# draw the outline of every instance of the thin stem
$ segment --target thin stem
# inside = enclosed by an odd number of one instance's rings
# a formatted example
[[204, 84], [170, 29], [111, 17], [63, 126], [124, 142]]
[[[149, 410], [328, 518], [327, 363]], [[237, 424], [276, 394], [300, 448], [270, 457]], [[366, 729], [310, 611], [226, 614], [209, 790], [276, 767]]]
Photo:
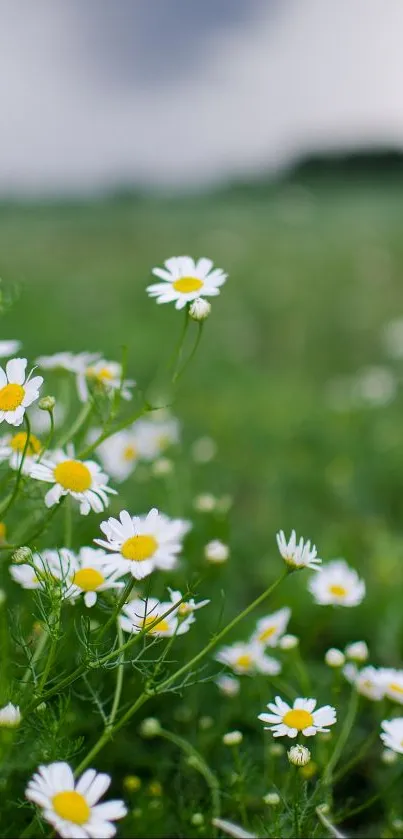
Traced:
[[[122, 652], [119, 658], [117, 669], [117, 674], [114, 698], [110, 715], [108, 719], [108, 727], [113, 726], [119, 706], [123, 686], [124, 670], [124, 653]], [[117, 622], [117, 633], [119, 641], [119, 645], [122, 646], [123, 642], [123, 631], [120, 626], [119, 622]]]
[[358, 708], [359, 694], [353, 686], [345, 720], [333, 752], [325, 768], [323, 779], [324, 785], [330, 785], [333, 770], [339, 759], [350, 734]]
[[144, 414], [153, 409], [149, 405], [145, 404], [138, 411], [116, 425], [112, 428], [108, 428], [101, 433], [99, 435], [94, 442], [83, 449], [78, 456], [80, 459], [84, 459], [94, 452], [101, 443], [112, 435], [124, 429], [135, 422], [143, 416]]
[[243, 771], [240, 752], [238, 745], [233, 746], [234, 761], [237, 774], [238, 778], [238, 783], [239, 801], [241, 817], [243, 822], [244, 826], [246, 826], [248, 822], [246, 808], [245, 804], [244, 787], [244, 782]]
[[9, 499], [4, 502], [4, 506], [0, 508], [0, 515], [5, 516], [17, 497], [19, 490], [24, 461], [28, 450], [31, 432], [29, 419], [26, 410], [24, 416], [24, 420], [26, 427], [26, 438], [18, 470], [14, 489], [9, 498]]
[[53, 409], [48, 411], [50, 423], [50, 429], [48, 435], [43, 447], [41, 450], [36, 462], [40, 463], [43, 457], [46, 452], [50, 447], [53, 439], [55, 428]]
[[58, 447], [62, 449], [74, 438], [84, 425], [93, 409], [93, 402], [89, 401], [84, 404], [81, 410], [76, 418], [70, 427], [61, 438], [58, 443]]
[[72, 501], [71, 496], [68, 496], [65, 505], [65, 517], [64, 540], [64, 546], [67, 548], [71, 548], [72, 536]]
[[34, 677], [34, 666], [39, 659], [45, 647], [48, 640], [48, 635], [46, 631], [42, 631], [41, 635], [36, 646], [34, 654], [31, 658], [22, 678], [21, 683], [24, 687], [27, 684], [32, 674]]
[[200, 772], [206, 781], [211, 793], [212, 807], [212, 817], [217, 819], [220, 815], [220, 790], [219, 783], [215, 775], [203, 758], [193, 745], [183, 738], [175, 734], [164, 729], [160, 729], [159, 735], [179, 748], [191, 759], [191, 766]]
[[38, 693], [40, 698], [42, 693], [42, 692], [48, 678], [54, 659], [57, 648], [60, 622], [60, 612], [61, 610], [59, 605], [58, 614], [56, 618], [55, 625], [53, 628], [54, 633], [52, 638], [49, 652], [44, 669], [41, 675], [38, 686]]
[[178, 343], [174, 351], [171, 363], [174, 370], [172, 377], [172, 382], [174, 383], [177, 377], [177, 372], [179, 368], [182, 356], [184, 344], [189, 323], [189, 316], [188, 305], [185, 308], [185, 319], [182, 331], [180, 335]]
[[100, 629], [99, 633], [97, 637], [97, 641], [101, 640], [110, 626], [115, 623], [117, 618], [120, 613], [122, 608], [126, 602], [130, 595], [135, 585], [136, 579], [132, 576], [126, 585], [120, 598], [119, 599], [113, 612], [109, 618], [106, 622]]
[[198, 327], [198, 330], [195, 342], [191, 352], [181, 368], [178, 370], [176, 370], [173, 376], [172, 382], [176, 383], [180, 377], [181, 377], [192, 360], [196, 352], [200, 342], [202, 334], [204, 324], [203, 320], [197, 323]]

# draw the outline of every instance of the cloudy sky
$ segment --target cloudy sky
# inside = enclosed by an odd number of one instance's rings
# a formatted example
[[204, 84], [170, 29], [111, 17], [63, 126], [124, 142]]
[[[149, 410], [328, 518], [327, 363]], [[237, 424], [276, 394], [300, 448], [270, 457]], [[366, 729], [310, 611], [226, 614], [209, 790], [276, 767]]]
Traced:
[[198, 186], [285, 165], [305, 151], [389, 144], [403, 147], [403, 0], [34, 0], [0, 0], [0, 194], [28, 192], [85, 191], [117, 184], [139, 183], [167, 187]]

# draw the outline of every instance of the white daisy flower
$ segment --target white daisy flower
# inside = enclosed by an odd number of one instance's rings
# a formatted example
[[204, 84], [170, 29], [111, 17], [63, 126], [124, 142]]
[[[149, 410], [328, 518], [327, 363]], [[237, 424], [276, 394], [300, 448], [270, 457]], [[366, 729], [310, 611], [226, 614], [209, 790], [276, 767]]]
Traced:
[[288, 543], [284, 533], [281, 529], [276, 535], [276, 539], [280, 553], [288, 566], [293, 569], [299, 569], [307, 567], [313, 570], [320, 570], [318, 567], [322, 561], [317, 555], [317, 550], [315, 545], [311, 545], [310, 541], [305, 542], [302, 536], [297, 544], [296, 531], [292, 530]]
[[399, 670], [391, 668], [380, 668], [378, 672], [380, 681], [383, 686], [385, 695], [390, 699], [400, 704], [403, 704], [403, 670]]
[[158, 303], [175, 302], [176, 309], [181, 309], [187, 304], [201, 297], [218, 295], [220, 287], [225, 283], [227, 276], [221, 269], [214, 269], [212, 260], [203, 257], [196, 262], [191, 257], [182, 256], [180, 257], [173, 257], [165, 261], [164, 268], [154, 268], [152, 273], [163, 281], [146, 287], [149, 296], [156, 298]]
[[216, 678], [215, 682], [221, 693], [227, 696], [232, 698], [239, 694], [240, 688], [240, 681], [235, 677], [223, 674]]
[[284, 634], [291, 615], [291, 608], [285, 607], [276, 612], [260, 619], [257, 623], [256, 629], [252, 636], [251, 641], [257, 641], [265, 646], [276, 647], [280, 638]]
[[75, 456], [73, 446], [69, 445], [67, 449], [67, 453], [62, 450], [58, 450], [46, 456], [40, 463], [34, 464], [30, 473], [32, 478], [54, 484], [45, 496], [45, 503], [47, 507], [51, 507], [59, 502], [62, 496], [69, 494], [79, 502], [81, 515], [87, 515], [91, 509], [98, 513], [102, 512], [109, 504], [108, 494], [116, 494], [115, 490], [108, 486], [109, 477], [102, 471], [100, 466], [95, 461], [80, 461]]
[[69, 765], [64, 762], [55, 762], [47, 765], [41, 765], [30, 781], [25, 792], [26, 798], [41, 807], [43, 818], [53, 826], [60, 837], [67, 839], [93, 839], [113, 837], [116, 832], [114, 821], [122, 818], [128, 813], [123, 801], [115, 800], [99, 804], [97, 803], [107, 790], [111, 782], [111, 778], [108, 774], [98, 773], [93, 769], [87, 769], [77, 782]]
[[[27, 441], [27, 432], [23, 431], [19, 431], [13, 435], [9, 434], [0, 439], [0, 461], [4, 460], [8, 460], [9, 466], [16, 471], [20, 468], [22, 457]], [[42, 449], [42, 443], [35, 435], [31, 433], [29, 439], [28, 445], [22, 468], [23, 474], [29, 474], [37, 456], [39, 455]]]
[[31, 378], [32, 370], [27, 379], [25, 375], [27, 359], [23, 358], [15, 358], [8, 361], [5, 372], [0, 366], [0, 422], [4, 420], [11, 425], [17, 426], [22, 423], [25, 411], [33, 402], [39, 398], [39, 391], [44, 379], [40, 376], [35, 376]]
[[10, 701], [7, 705], [0, 709], [0, 727], [9, 727], [11, 728], [19, 726], [21, 721], [21, 715], [19, 707], [14, 705]]
[[385, 746], [389, 749], [400, 754], [403, 754], [403, 717], [399, 717], [391, 720], [385, 720], [380, 724], [383, 731], [380, 736]]
[[177, 565], [177, 556], [181, 551], [184, 537], [191, 527], [191, 523], [180, 519], [171, 519], [154, 508], [147, 515], [131, 517], [127, 511], [121, 511], [119, 519], [111, 518], [101, 523], [100, 527], [107, 539], [94, 539], [96, 543], [110, 552], [110, 562], [117, 568], [125, 573], [130, 572], [137, 579], [141, 579], [147, 576], [156, 569], [165, 570], [170, 570]]
[[132, 399], [131, 389], [136, 385], [135, 381], [128, 379], [124, 380], [121, 386], [122, 366], [119, 362], [106, 360], [98, 357], [95, 361], [89, 363], [88, 366], [84, 365], [77, 372], [77, 387], [79, 397], [82, 402], [88, 402], [89, 394], [88, 384], [93, 383], [103, 388], [107, 393], [112, 394], [121, 388], [121, 394], [122, 398], [128, 401]]
[[68, 568], [72, 560], [72, 555], [70, 551], [64, 547], [59, 550], [49, 549], [44, 549], [39, 553], [32, 553], [32, 564], [18, 563], [12, 563], [9, 568], [12, 579], [26, 589], [45, 589], [47, 584], [51, 581], [56, 581], [62, 585], [63, 596], [65, 596], [67, 588], [66, 583], [66, 568]]
[[68, 352], [60, 352], [50, 355], [45, 355], [39, 356], [36, 360], [37, 365], [43, 369], [54, 371], [61, 370], [69, 372], [78, 373], [82, 371], [91, 364], [95, 363], [101, 358], [100, 353], [96, 353], [84, 352], [76, 354]]
[[138, 633], [151, 624], [161, 615], [161, 618], [155, 626], [148, 630], [147, 634], [158, 637], [169, 637], [186, 633], [195, 619], [191, 613], [185, 620], [179, 620], [177, 610], [165, 615], [172, 606], [172, 602], [162, 602], [154, 598], [148, 598], [148, 600], [135, 599], [124, 605], [122, 609], [122, 613], [119, 619], [120, 626], [125, 632], [134, 633]]
[[220, 649], [215, 657], [217, 661], [227, 665], [238, 675], [248, 675], [256, 673], [263, 673], [269, 675], [278, 675], [281, 670], [281, 664], [273, 658], [266, 655], [260, 643], [236, 643], [230, 646], [226, 646]]
[[317, 699], [296, 698], [292, 708], [277, 695], [274, 703], [269, 703], [268, 707], [271, 713], [261, 713], [258, 718], [263, 722], [271, 724], [265, 727], [272, 731], [274, 737], [285, 736], [295, 738], [300, 732], [305, 736], [312, 736], [319, 732], [329, 732], [328, 727], [336, 722], [336, 710], [331, 706], [325, 706], [316, 710]]
[[360, 579], [355, 569], [350, 568], [344, 560], [342, 559], [332, 561], [323, 566], [320, 575], [315, 575], [309, 582], [309, 589], [313, 595], [316, 602], [321, 605], [340, 605], [348, 607], [352, 607], [360, 604], [364, 597], [366, 589], [364, 581]]
[[171, 446], [178, 444], [180, 437], [180, 425], [179, 420], [175, 417], [171, 416], [165, 412], [161, 414], [158, 410], [155, 417], [154, 415], [149, 419], [141, 419], [135, 422], [132, 427], [140, 453], [141, 459], [151, 461], [157, 458]]
[[190, 615], [195, 611], [202, 608], [210, 603], [210, 599], [199, 601], [197, 604], [193, 598], [186, 601], [182, 600], [183, 594], [178, 590], [173, 590], [168, 587], [170, 598], [172, 604], [179, 603], [178, 610], [178, 614], [182, 620]]
[[118, 580], [122, 575], [122, 571], [117, 571], [110, 568], [109, 557], [103, 550], [90, 547], [82, 547], [77, 556], [70, 550], [64, 559], [63, 567], [67, 588], [67, 597], [74, 600], [83, 593], [85, 605], [90, 608], [95, 605], [98, 593], [107, 590], [124, 588], [124, 583]]
[[[119, 482], [125, 481], [135, 469], [140, 457], [140, 452], [135, 434], [131, 430], [126, 429], [112, 435], [97, 447], [97, 454], [103, 466], [109, 475]], [[90, 436], [88, 441], [92, 442], [97, 438], [98, 433]]]
[[0, 342], [0, 358], [8, 358], [18, 352], [21, 347], [21, 341], [17, 340], [4, 340]]
[[357, 669], [356, 665], [352, 663], [347, 663], [343, 669], [343, 674], [349, 683], [354, 685], [358, 693], [373, 701], [379, 701], [383, 699], [385, 695], [385, 686], [380, 676], [380, 671], [370, 665], [359, 670]]

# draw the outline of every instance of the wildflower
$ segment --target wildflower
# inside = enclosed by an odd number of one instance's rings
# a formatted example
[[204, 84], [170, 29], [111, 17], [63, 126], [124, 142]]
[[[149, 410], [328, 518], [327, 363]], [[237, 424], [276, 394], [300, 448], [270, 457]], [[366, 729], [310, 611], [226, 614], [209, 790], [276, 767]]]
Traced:
[[79, 780], [75, 781], [73, 773], [69, 765], [64, 762], [55, 762], [50, 764], [40, 766], [30, 781], [25, 792], [27, 798], [42, 808], [42, 817], [53, 826], [60, 837], [82, 837], [82, 839], [96, 839], [101, 836], [113, 837], [116, 831], [112, 822], [124, 817], [128, 811], [121, 800], [114, 800], [100, 804], [97, 803], [112, 782], [110, 776], [91, 769], [86, 770]]
[[284, 633], [291, 615], [291, 609], [286, 607], [260, 619], [257, 623], [256, 629], [251, 640], [256, 641], [266, 646], [275, 647], [278, 643], [280, 638]]
[[321, 574], [312, 578], [309, 583], [309, 589], [313, 595], [316, 602], [321, 605], [340, 605], [348, 607], [352, 607], [360, 604], [365, 595], [365, 582], [360, 579], [356, 571], [348, 566], [346, 562], [342, 559], [332, 561], [323, 566]]
[[325, 657], [325, 663], [330, 667], [335, 668], [339, 668], [343, 666], [345, 662], [345, 657], [343, 653], [339, 650], [335, 648], [331, 648], [326, 651]]
[[[65, 596], [67, 588], [65, 580], [66, 571], [71, 561], [71, 553], [68, 549], [62, 548], [59, 550], [49, 549], [45, 549], [38, 553], [30, 554], [30, 564], [25, 564], [26, 560], [10, 565], [10, 573], [13, 579], [25, 589], [45, 589], [48, 584], [52, 582], [60, 584], [63, 596]], [[26, 554], [26, 559], [29, 559], [28, 554]], [[14, 553], [18, 554], [18, 550]]]
[[87, 402], [89, 397], [88, 382], [93, 383], [110, 395], [119, 390], [123, 399], [127, 401], [131, 400], [132, 396], [131, 390], [136, 384], [134, 380], [127, 379], [122, 381], [122, 366], [119, 362], [106, 360], [98, 357], [96, 361], [92, 361], [87, 365], [82, 365], [77, 371], [77, 388], [79, 397], [82, 402]]
[[180, 424], [177, 418], [162, 410], [154, 411], [150, 419], [141, 419], [135, 422], [132, 428], [137, 440], [142, 459], [149, 461], [153, 461], [162, 454], [170, 447], [178, 443], [180, 438]]
[[98, 592], [123, 589], [124, 583], [118, 580], [122, 575], [122, 570], [114, 570], [110, 568], [108, 555], [102, 550], [89, 547], [82, 547], [77, 556], [69, 550], [67, 560], [64, 561], [64, 574], [67, 587], [67, 596], [73, 600], [83, 594], [85, 605], [90, 608], [96, 604]]
[[0, 709], [0, 727], [8, 727], [13, 728], [19, 726], [21, 721], [21, 715], [19, 707], [12, 704], [13, 703], [8, 703], [7, 705]]
[[148, 717], [143, 720], [140, 726], [139, 730], [141, 735], [146, 738], [153, 738], [160, 735], [161, 729], [161, 725], [158, 719], [153, 717]]
[[380, 668], [378, 672], [379, 680], [383, 686], [385, 695], [390, 699], [400, 704], [403, 704], [403, 671], [391, 668]]
[[39, 395], [39, 390], [43, 383], [43, 378], [40, 376], [35, 376], [31, 378], [31, 372], [27, 379], [25, 376], [27, 361], [25, 358], [15, 358], [8, 361], [5, 372], [0, 366], [0, 422], [4, 420], [9, 424], [15, 426], [19, 426], [23, 420], [25, 409], [38, 399]]
[[9, 466], [14, 470], [20, 469], [23, 454], [26, 447], [22, 470], [24, 474], [30, 474], [36, 458], [40, 453], [42, 449], [42, 443], [35, 435], [31, 433], [27, 444], [28, 433], [24, 431], [19, 431], [12, 435], [6, 435], [0, 439], [0, 460], [8, 460]]
[[289, 568], [295, 570], [307, 567], [313, 570], [317, 570], [322, 561], [317, 555], [317, 550], [315, 545], [311, 545], [310, 541], [305, 542], [302, 536], [297, 545], [296, 530], [292, 530], [290, 539], [287, 544], [284, 532], [281, 530], [276, 535], [277, 542], [280, 553]]
[[206, 319], [209, 315], [211, 311], [211, 304], [207, 301], [202, 298], [196, 298], [191, 304], [189, 308], [189, 314], [192, 319], [196, 321], [202, 321]]
[[387, 765], [391, 765], [395, 763], [398, 759], [396, 752], [390, 749], [384, 749], [381, 755], [381, 759], [384, 764]]
[[36, 360], [36, 364], [43, 369], [54, 371], [64, 371], [78, 373], [83, 370], [91, 364], [96, 363], [100, 357], [100, 353], [82, 352], [77, 354], [67, 351], [65, 352], [60, 352], [50, 355], [39, 356]]
[[204, 493], [195, 497], [193, 503], [194, 508], [199, 512], [213, 512], [216, 506], [217, 500], [213, 494], [209, 493]]
[[123, 780], [123, 784], [125, 788], [128, 792], [138, 792], [142, 785], [141, 777], [134, 775], [126, 775]]
[[279, 647], [283, 650], [287, 651], [295, 648], [299, 645], [299, 640], [297, 636], [291, 634], [287, 634], [279, 639]]
[[167, 458], [163, 457], [164, 458], [159, 458], [155, 460], [152, 466], [152, 471], [155, 477], [160, 477], [165, 476], [169, 474], [173, 471], [173, 465], [174, 467], [173, 461]]
[[312, 736], [319, 732], [330, 730], [326, 726], [333, 725], [336, 721], [336, 712], [332, 706], [325, 706], [314, 711], [318, 700], [299, 698], [295, 700], [292, 708], [277, 695], [274, 703], [269, 703], [267, 707], [271, 710], [271, 714], [261, 713], [258, 718], [262, 721], [271, 725], [265, 727], [272, 731], [275, 737], [284, 736], [295, 738], [300, 731], [304, 736]]
[[195, 611], [209, 604], [211, 600], [203, 600], [196, 603], [194, 599], [192, 598], [186, 601], [182, 600], [182, 593], [178, 590], [173, 590], [168, 587], [170, 598], [172, 604], [179, 603], [178, 610], [178, 614], [181, 619], [186, 618]]
[[147, 576], [156, 569], [170, 570], [177, 565], [177, 556], [182, 549], [182, 544], [184, 537], [191, 527], [190, 522], [179, 519], [170, 519], [154, 508], [147, 515], [131, 517], [127, 511], [121, 511], [119, 519], [111, 518], [101, 523], [100, 528], [107, 539], [94, 539], [96, 543], [110, 552], [110, 560], [116, 568], [130, 573], [137, 579], [141, 579]]
[[237, 678], [227, 675], [220, 675], [215, 681], [221, 693], [229, 697], [234, 697], [239, 694], [240, 688], [240, 682]]
[[21, 345], [21, 341], [17, 340], [2, 340], [0, 343], [0, 358], [8, 358], [16, 353], [20, 349]]
[[79, 502], [80, 513], [85, 516], [92, 510], [98, 513], [102, 512], [109, 504], [108, 494], [117, 494], [115, 490], [108, 486], [108, 477], [97, 463], [91, 460], [83, 461], [76, 458], [73, 448], [70, 444], [67, 448], [67, 453], [60, 449], [50, 454], [39, 463], [34, 464], [31, 470], [31, 478], [53, 484], [52, 488], [45, 494], [45, 503], [47, 507], [51, 507], [58, 503], [63, 496], [70, 495]]
[[224, 562], [228, 560], [229, 556], [229, 547], [221, 541], [216, 539], [209, 542], [205, 547], [204, 552], [206, 560], [210, 562], [219, 564]]
[[[148, 598], [147, 602], [136, 598], [122, 607], [122, 613], [119, 619], [120, 626], [125, 632], [136, 633], [146, 630], [147, 634], [159, 637], [169, 637], [186, 633], [195, 619], [191, 613], [185, 620], [179, 621], [177, 613], [173, 612], [166, 614], [172, 606], [172, 602], [161, 602], [154, 598]], [[154, 623], [157, 619], [160, 618], [156, 624], [149, 629], [146, 628]]]
[[382, 700], [386, 691], [378, 670], [371, 666], [367, 666], [359, 671], [354, 664], [350, 663], [343, 668], [343, 674], [348, 681], [355, 686], [357, 692], [374, 701]]
[[403, 717], [399, 717], [394, 719], [382, 721], [381, 726], [383, 732], [380, 736], [385, 746], [396, 753], [403, 754]]
[[194, 462], [202, 464], [207, 463], [214, 459], [217, 452], [217, 445], [213, 439], [206, 436], [195, 441], [192, 446], [192, 455]]
[[213, 269], [213, 263], [210, 259], [202, 258], [196, 262], [188, 256], [180, 257], [173, 257], [165, 261], [164, 268], [154, 268], [152, 273], [163, 281], [146, 287], [149, 296], [157, 298], [157, 303], [175, 302], [176, 309], [181, 309], [188, 303], [194, 301], [201, 296], [218, 296], [220, 286], [224, 284], [227, 276], [221, 269]]
[[242, 742], [243, 738], [243, 734], [237, 730], [228, 732], [222, 736], [222, 740], [223, 744], [229, 746], [237, 746]]
[[252, 674], [258, 672], [270, 675], [277, 675], [281, 669], [280, 663], [276, 660], [266, 655], [261, 645], [256, 643], [236, 643], [231, 646], [224, 646], [215, 656], [218, 661], [231, 667], [236, 674], [241, 675]]
[[293, 745], [289, 750], [287, 754], [290, 763], [297, 766], [304, 766], [310, 762], [311, 756], [309, 749], [302, 745]]
[[363, 641], [359, 641], [357, 642], [353, 642], [346, 646], [345, 650], [345, 654], [347, 658], [358, 663], [364, 663], [368, 658], [369, 653], [367, 644]]
[[270, 806], [274, 806], [275, 807], [279, 805], [281, 800], [279, 794], [275, 792], [270, 792], [263, 796], [263, 799], [264, 803]]
[[41, 410], [51, 412], [53, 411], [56, 405], [56, 400], [54, 396], [49, 395], [41, 398], [38, 403], [38, 408]]
[[32, 552], [30, 548], [26, 546], [20, 546], [12, 555], [12, 562], [18, 564], [30, 562], [32, 561]]

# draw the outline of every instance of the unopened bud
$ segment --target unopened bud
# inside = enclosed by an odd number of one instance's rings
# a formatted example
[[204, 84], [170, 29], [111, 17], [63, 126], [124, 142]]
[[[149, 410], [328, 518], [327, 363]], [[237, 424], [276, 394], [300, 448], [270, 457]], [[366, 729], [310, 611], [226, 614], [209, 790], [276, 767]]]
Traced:
[[202, 826], [204, 823], [204, 818], [202, 813], [194, 813], [191, 818], [191, 824], [194, 826]]
[[217, 539], [213, 540], [206, 545], [204, 551], [206, 560], [212, 563], [222, 563], [227, 561], [229, 556], [229, 547], [221, 541]]
[[368, 659], [369, 653], [368, 647], [365, 641], [359, 641], [358, 642], [354, 642], [346, 646], [345, 651], [346, 657], [351, 660], [358, 663], [364, 663]]
[[12, 558], [12, 562], [19, 564], [32, 562], [32, 552], [30, 548], [26, 546], [21, 546], [13, 553]]
[[56, 403], [55, 397], [48, 395], [50, 396], [45, 396], [41, 398], [38, 402], [38, 406], [40, 410], [51, 412], [54, 410]]
[[271, 806], [278, 806], [280, 803], [280, 796], [275, 792], [270, 792], [263, 796], [263, 802]]
[[238, 730], [233, 730], [235, 731], [228, 732], [224, 734], [222, 740], [224, 745], [231, 746], [235, 746], [239, 745], [242, 741], [243, 737], [242, 733]]
[[124, 777], [123, 781], [123, 785], [125, 789], [129, 792], [135, 792], [140, 789], [142, 784], [141, 780], [138, 776], [134, 775], [129, 775]]
[[325, 663], [330, 667], [334, 668], [338, 668], [342, 667], [345, 663], [345, 657], [343, 653], [339, 650], [335, 648], [330, 648], [325, 655]]
[[139, 729], [141, 736], [147, 738], [151, 738], [155, 737], [159, 735], [161, 730], [161, 726], [159, 720], [156, 718], [150, 717], [143, 720], [141, 724]]
[[207, 301], [202, 298], [196, 298], [192, 303], [189, 309], [189, 313], [190, 317], [196, 321], [202, 321], [208, 317], [210, 313], [211, 309], [211, 304]]
[[290, 634], [285, 634], [279, 641], [279, 647], [286, 651], [296, 648], [299, 644], [299, 640], [297, 636]]
[[169, 474], [173, 471], [173, 462], [169, 459], [164, 457], [160, 457], [154, 462], [152, 466], [152, 471], [155, 477], [162, 477]]
[[304, 766], [310, 762], [311, 756], [309, 749], [304, 746], [300, 745], [295, 745], [290, 748], [288, 752], [288, 758], [290, 763], [297, 766]]

